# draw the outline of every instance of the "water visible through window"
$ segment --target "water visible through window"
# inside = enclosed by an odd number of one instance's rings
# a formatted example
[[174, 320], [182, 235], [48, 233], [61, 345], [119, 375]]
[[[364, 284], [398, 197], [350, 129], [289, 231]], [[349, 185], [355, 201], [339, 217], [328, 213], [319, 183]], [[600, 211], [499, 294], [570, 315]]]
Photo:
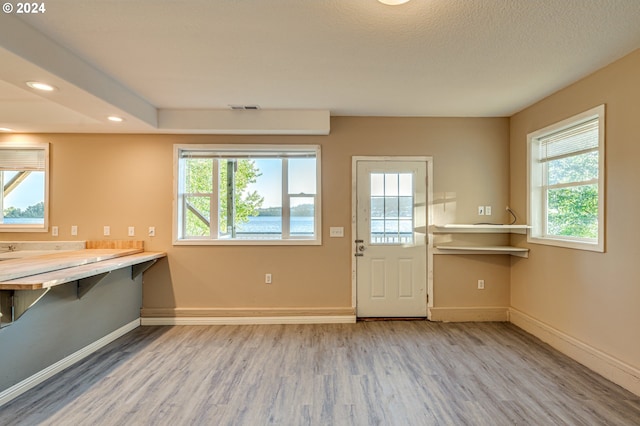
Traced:
[[413, 244], [414, 213], [413, 178], [412, 173], [371, 173], [371, 199], [370, 244]]

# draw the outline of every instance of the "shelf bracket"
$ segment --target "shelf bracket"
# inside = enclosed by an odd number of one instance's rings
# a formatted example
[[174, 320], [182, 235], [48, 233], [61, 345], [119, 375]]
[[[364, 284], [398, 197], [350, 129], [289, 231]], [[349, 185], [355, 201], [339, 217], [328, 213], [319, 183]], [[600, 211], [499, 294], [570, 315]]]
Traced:
[[104, 278], [112, 272], [105, 272], [100, 274], [92, 276], [78, 280], [77, 293], [77, 298], [80, 299], [83, 297]]
[[29, 290], [0, 290], [0, 328], [10, 325], [21, 317], [24, 313], [38, 302], [45, 294], [49, 292], [50, 288], [43, 288], [45, 289]]
[[157, 259], [154, 259], [138, 264], [132, 266], [131, 273], [132, 280], [135, 280], [139, 275], [143, 273], [157, 262]]

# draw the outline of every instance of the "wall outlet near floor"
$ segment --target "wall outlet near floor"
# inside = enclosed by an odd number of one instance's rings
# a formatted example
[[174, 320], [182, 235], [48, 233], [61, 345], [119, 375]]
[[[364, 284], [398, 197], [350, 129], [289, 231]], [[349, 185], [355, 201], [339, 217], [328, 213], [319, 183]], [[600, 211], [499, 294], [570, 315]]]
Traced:
[[135, 227], [131, 226], [129, 226], [128, 229], [128, 236], [132, 237], [135, 236]]
[[155, 228], [154, 226], [150, 226], [148, 229], [148, 236], [151, 237], [155, 237]]
[[109, 236], [110, 234], [110, 226], [104, 226], [103, 229], [103, 235], [105, 236]]
[[266, 274], [265, 275], [265, 283], [267, 284], [271, 284], [272, 282], [272, 274], [268, 273]]
[[485, 281], [481, 279], [479, 280], [478, 281], [478, 288], [479, 290], [483, 290], [485, 287]]
[[478, 206], [478, 215], [485, 215], [485, 207], [483, 206]]
[[71, 235], [73, 236], [77, 236], [78, 234], [78, 226], [74, 225], [72, 226], [71, 227]]
[[492, 215], [492, 207], [490, 206], [485, 206], [485, 215], [489, 216]]
[[58, 236], [58, 226], [52, 226], [51, 231], [52, 236]]

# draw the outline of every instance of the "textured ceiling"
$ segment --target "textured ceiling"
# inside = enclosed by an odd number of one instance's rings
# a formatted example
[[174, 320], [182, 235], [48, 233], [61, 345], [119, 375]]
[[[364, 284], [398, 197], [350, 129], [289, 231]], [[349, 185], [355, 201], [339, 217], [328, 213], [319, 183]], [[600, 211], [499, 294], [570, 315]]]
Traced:
[[[61, 77], [79, 89], [84, 102], [47, 100], [71, 110], [78, 109], [93, 97], [145, 121], [141, 115], [83, 85], [83, 74], [93, 69], [142, 102], [155, 109], [226, 109], [230, 105], [257, 104], [264, 110], [327, 110], [333, 115], [414, 116], [508, 116], [640, 47], [640, 0], [414, 0], [402, 6], [385, 6], [374, 0], [261, 0], [50, 0], [44, 14], [0, 16], [0, 28], [4, 20], [17, 18], [87, 63], [91, 69]], [[0, 31], [0, 46], [17, 58], [1, 64], [16, 71], [34, 64], [44, 72], [60, 77], [60, 72], [43, 59], [16, 52], [29, 40], [11, 41]], [[15, 102], [15, 90], [0, 83], [0, 113]], [[128, 119], [132, 131], [152, 131], [157, 124]], [[0, 78], [17, 85], [20, 78], [13, 73], [10, 79], [0, 68]], [[36, 122], [24, 126], [31, 130], [47, 131]], [[97, 114], [81, 129], [90, 129]], [[66, 129], [68, 123], [60, 123], [59, 130]], [[4, 123], [0, 114], [0, 127], [14, 123]]]

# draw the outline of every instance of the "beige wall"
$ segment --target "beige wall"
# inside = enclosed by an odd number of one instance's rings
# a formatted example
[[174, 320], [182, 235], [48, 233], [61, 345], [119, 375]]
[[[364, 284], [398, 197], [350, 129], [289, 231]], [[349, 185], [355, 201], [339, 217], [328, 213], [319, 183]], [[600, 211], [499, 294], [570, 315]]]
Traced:
[[[51, 224], [59, 227], [61, 240], [82, 240], [103, 239], [102, 226], [111, 225], [111, 239], [127, 239], [127, 226], [136, 226], [137, 239], [144, 239], [148, 249], [168, 251], [168, 260], [150, 269], [145, 275], [143, 306], [147, 309], [184, 308], [202, 308], [210, 315], [216, 309], [253, 309], [260, 315], [260, 308], [314, 308], [338, 311], [351, 306], [351, 157], [355, 155], [417, 155], [434, 157], [435, 223], [478, 221], [477, 205], [493, 205], [493, 221], [504, 221], [509, 188], [508, 155], [509, 123], [507, 118], [391, 118], [333, 117], [330, 136], [285, 136], [103, 135], [66, 134], [38, 135], [1, 135], [0, 140], [35, 140], [51, 142]], [[226, 246], [171, 246], [172, 200], [172, 146], [176, 143], [309, 143], [322, 145], [323, 172], [323, 245], [302, 247]], [[435, 306], [509, 306], [509, 256], [436, 256], [434, 270]], [[0, 239], [53, 239], [49, 234], [3, 234]], [[329, 226], [345, 226], [345, 238], [328, 238]], [[481, 292], [475, 288], [479, 277], [487, 281], [487, 290]], [[157, 237], [146, 237], [147, 226], [156, 226]], [[273, 273], [273, 285], [263, 284], [265, 272]], [[70, 236], [71, 224], [79, 227], [79, 237]]]
[[[637, 267], [640, 257], [640, 247], [636, 225], [640, 209], [639, 172], [640, 146], [638, 133], [640, 118], [640, 49], [626, 57], [511, 117], [511, 194], [510, 199], [513, 207], [524, 212], [526, 207], [526, 137], [528, 133], [601, 104], [606, 104], [606, 253], [598, 253], [530, 244], [530, 259], [514, 261], [511, 272], [511, 306], [551, 327], [634, 367], [640, 367], [640, 278]], [[517, 237], [518, 244], [527, 245], [524, 237]]]

